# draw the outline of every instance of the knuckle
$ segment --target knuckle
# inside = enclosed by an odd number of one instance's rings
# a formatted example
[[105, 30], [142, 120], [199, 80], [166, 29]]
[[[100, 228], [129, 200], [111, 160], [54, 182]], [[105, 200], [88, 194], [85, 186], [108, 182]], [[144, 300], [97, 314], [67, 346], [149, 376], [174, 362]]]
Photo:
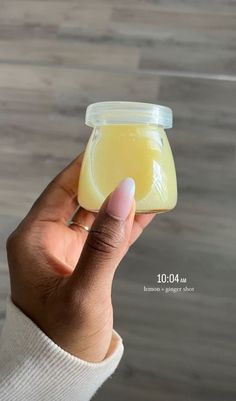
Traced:
[[92, 230], [89, 235], [87, 239], [87, 242], [88, 246], [97, 252], [104, 254], [108, 254], [112, 253], [119, 248], [120, 244], [122, 243], [124, 239], [124, 235], [123, 230], [117, 229], [113, 227], [108, 227], [104, 226], [100, 228]]
[[26, 230], [19, 226], [8, 236], [6, 243], [6, 248], [8, 253], [17, 253], [23, 249], [26, 251], [27, 246], [30, 242], [31, 232], [31, 230]]
[[16, 245], [18, 242], [18, 236], [16, 231], [13, 231], [9, 236], [7, 239], [6, 244], [6, 246], [7, 252], [13, 251], [11, 250], [15, 249]]

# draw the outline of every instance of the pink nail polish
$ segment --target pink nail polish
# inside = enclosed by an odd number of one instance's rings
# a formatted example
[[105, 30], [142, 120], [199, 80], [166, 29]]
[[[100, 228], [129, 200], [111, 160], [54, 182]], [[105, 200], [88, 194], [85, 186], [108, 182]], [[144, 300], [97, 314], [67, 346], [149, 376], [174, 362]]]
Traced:
[[114, 217], [119, 220], [126, 220], [130, 212], [131, 207], [133, 202], [133, 199], [135, 191], [135, 182], [132, 178], [128, 177], [121, 181], [120, 183], [113, 192], [110, 197], [107, 205], [106, 212], [113, 217]]

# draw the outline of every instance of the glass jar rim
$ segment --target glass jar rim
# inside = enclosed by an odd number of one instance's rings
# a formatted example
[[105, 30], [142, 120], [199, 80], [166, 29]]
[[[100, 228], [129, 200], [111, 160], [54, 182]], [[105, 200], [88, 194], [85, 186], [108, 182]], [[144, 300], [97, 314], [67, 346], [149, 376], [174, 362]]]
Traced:
[[90, 104], [86, 109], [85, 124], [91, 127], [106, 125], [133, 124], [152, 124], [160, 126], [166, 129], [172, 128], [173, 122], [173, 114], [170, 107], [148, 103], [124, 101], [106, 101], [104, 102], [98, 102]]

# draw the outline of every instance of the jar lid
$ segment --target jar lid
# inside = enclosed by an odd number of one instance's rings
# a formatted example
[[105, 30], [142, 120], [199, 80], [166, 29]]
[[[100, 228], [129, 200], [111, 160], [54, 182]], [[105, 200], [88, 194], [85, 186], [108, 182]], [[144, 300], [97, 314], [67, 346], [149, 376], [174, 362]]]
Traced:
[[138, 102], [118, 101], [107, 101], [105, 102], [99, 102], [91, 104], [87, 107], [85, 119], [85, 124], [91, 127], [105, 125], [134, 124], [153, 124], [161, 126], [166, 129], [172, 128], [173, 118], [172, 110], [168, 107], [154, 104]]

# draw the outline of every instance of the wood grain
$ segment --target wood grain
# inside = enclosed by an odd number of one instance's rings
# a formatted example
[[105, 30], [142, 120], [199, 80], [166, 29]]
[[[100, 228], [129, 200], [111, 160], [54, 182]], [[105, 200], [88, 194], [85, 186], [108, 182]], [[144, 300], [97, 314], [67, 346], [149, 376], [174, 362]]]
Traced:
[[[236, 233], [235, 175], [236, 165], [235, 105], [236, 97], [236, 1], [222, 0], [193, 1], [175, 0], [119, 0], [64, 1], [60, 0], [0, 0], [0, 327], [5, 317], [5, 301], [9, 292], [9, 281], [5, 249], [6, 238], [27, 212], [36, 198], [51, 179], [84, 148], [91, 130], [84, 125], [84, 112], [89, 103], [102, 100], [135, 100], [169, 105], [174, 111], [174, 129], [168, 132], [175, 158], [178, 178], [179, 195], [178, 206], [172, 213], [158, 216], [130, 251], [117, 272], [114, 288], [115, 327], [124, 338], [125, 354], [117, 372], [95, 396], [94, 400], [177, 401], [236, 401], [236, 347], [235, 343], [236, 321], [236, 269], [235, 241]], [[157, 287], [156, 275], [160, 273], [174, 273], [187, 278], [187, 286], [196, 288], [192, 294], [146, 293], [144, 287]]]

